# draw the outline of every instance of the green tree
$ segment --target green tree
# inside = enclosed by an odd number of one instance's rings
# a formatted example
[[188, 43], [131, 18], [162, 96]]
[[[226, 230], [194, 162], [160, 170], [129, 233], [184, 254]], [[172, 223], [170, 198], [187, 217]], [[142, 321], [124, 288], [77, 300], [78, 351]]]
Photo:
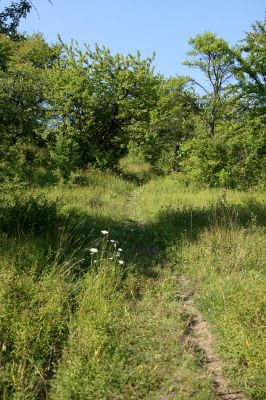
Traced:
[[215, 187], [219, 186], [224, 187], [242, 188], [246, 189], [255, 185], [265, 186], [266, 180], [266, 134], [264, 125], [259, 117], [253, 118], [249, 116], [241, 121], [231, 120], [222, 122], [217, 129], [217, 133], [214, 138], [199, 135], [185, 142], [181, 145], [183, 156], [181, 163], [182, 170], [189, 176], [190, 180], [196, 182], [200, 186], [205, 185]]
[[5, 67], [0, 70], [0, 145], [2, 164], [2, 170], [8, 171], [17, 172], [21, 175], [22, 170], [26, 170], [34, 161], [42, 149], [46, 148], [46, 143], [42, 137], [45, 121], [44, 117], [45, 115], [46, 104], [44, 96], [45, 79], [44, 70], [50, 67], [59, 54], [61, 49], [57, 46], [49, 46], [44, 40], [41, 35], [34, 35], [22, 41], [13, 41], [4, 35], [0, 35], [0, 49], [5, 46], [9, 49], [5, 54]]
[[[10, 5], [6, 6], [0, 13], [0, 33], [4, 34], [10, 37], [15, 40], [22, 39], [23, 37], [18, 31], [19, 24], [21, 19], [25, 19], [30, 12], [33, 7], [37, 12], [37, 10], [34, 4], [31, 0], [20, 0], [18, 1], [12, 1]], [[52, 4], [51, 0], [47, 1]]]
[[4, 34], [0, 34], [0, 70], [5, 71], [6, 71], [8, 62], [9, 62], [13, 51], [13, 44], [11, 39]]
[[151, 64], [152, 58], [141, 59], [140, 54], [124, 56], [120, 54], [112, 55], [109, 49], [97, 46], [93, 51], [87, 46], [83, 52], [73, 43], [69, 46], [64, 46], [64, 52], [59, 63], [48, 72], [47, 100], [49, 104], [47, 112], [47, 134], [50, 138], [51, 153], [58, 166], [63, 169], [84, 168], [90, 163], [105, 167], [115, 167], [120, 157], [126, 153], [129, 139], [134, 133], [135, 127], [149, 117], [149, 112], [155, 101], [157, 81], [153, 74]]
[[21, 18], [26, 18], [32, 7], [32, 2], [28, 0], [21, 0], [17, 2], [11, 2], [11, 4], [3, 9], [3, 10], [0, 14], [0, 33], [4, 34], [13, 38], [17, 40], [20, 36], [17, 31]]
[[158, 98], [157, 103], [150, 113], [150, 118], [147, 122], [145, 134], [140, 135], [138, 139], [138, 146], [142, 155], [153, 164], [161, 164], [166, 165], [174, 170], [178, 168], [178, 164], [180, 145], [184, 140], [192, 135], [194, 130], [194, 117], [192, 112], [190, 99], [191, 93], [187, 89], [188, 77], [172, 77], [168, 79], [162, 78], [158, 93]]
[[266, 112], [266, 65], [265, 61], [266, 57], [266, 17], [262, 23], [258, 21], [253, 24], [251, 32], [248, 32], [241, 45], [237, 49], [235, 53], [237, 64], [234, 73], [238, 81], [236, 86], [241, 100], [241, 109], [245, 111], [248, 110], [257, 115], [260, 115], [265, 118]]
[[217, 125], [222, 118], [225, 110], [228, 93], [228, 84], [233, 75], [234, 55], [227, 42], [221, 38], [217, 38], [215, 34], [208, 32], [203, 34], [199, 34], [194, 38], [190, 39], [189, 43], [193, 48], [187, 53], [190, 58], [183, 63], [187, 66], [198, 69], [203, 72], [206, 84], [191, 78], [192, 84], [198, 86], [202, 92], [202, 96], [192, 97], [194, 110], [200, 117], [208, 128], [210, 137], [215, 136], [215, 130]]

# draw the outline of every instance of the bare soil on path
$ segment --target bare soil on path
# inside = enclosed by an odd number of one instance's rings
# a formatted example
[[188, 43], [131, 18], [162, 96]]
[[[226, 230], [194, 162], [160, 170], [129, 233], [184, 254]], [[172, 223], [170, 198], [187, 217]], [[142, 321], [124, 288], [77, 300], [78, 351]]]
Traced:
[[[203, 355], [203, 365], [204, 367], [212, 378], [217, 398], [224, 400], [248, 400], [248, 398], [244, 395], [242, 391], [236, 389], [226, 378], [223, 373], [223, 364], [218, 355], [215, 349], [215, 339], [210, 329], [209, 325], [194, 305], [192, 293], [187, 292], [182, 294], [182, 292], [177, 295], [182, 302], [185, 314], [185, 317], [188, 322], [186, 331], [183, 339], [187, 346], [195, 353], [201, 352]], [[181, 280], [186, 280], [186, 277], [181, 277]]]

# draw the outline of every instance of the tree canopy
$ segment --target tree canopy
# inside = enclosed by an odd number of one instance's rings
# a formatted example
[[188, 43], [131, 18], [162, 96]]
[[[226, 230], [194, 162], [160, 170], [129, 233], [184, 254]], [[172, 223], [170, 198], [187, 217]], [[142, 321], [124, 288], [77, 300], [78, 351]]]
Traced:
[[5, 34], [15, 39], [19, 38], [20, 36], [18, 32], [18, 27], [21, 20], [27, 16], [31, 9], [33, 5], [30, 0], [21, 0], [17, 2], [12, 1], [10, 5], [5, 7], [1, 13], [0, 11], [0, 33]]
[[181, 171], [191, 177], [192, 181], [214, 186], [223, 185], [244, 187], [265, 182], [265, 76], [265, 22], [255, 22], [242, 41], [233, 47], [210, 31], [189, 40], [191, 48], [187, 55], [186, 65], [201, 72], [204, 80], [197, 80], [188, 76], [179, 76], [167, 78], [155, 73], [153, 66], [154, 56], [142, 58], [139, 52], [134, 55], [113, 54], [107, 47], [97, 45], [93, 48], [87, 45], [81, 48], [75, 41], [65, 45], [60, 38], [56, 44], [48, 44], [40, 34], [21, 37], [17, 30], [20, 19], [25, 17], [33, 6], [31, 2], [21, 1], [5, 8], [0, 15], [0, 154], [0, 180], [19, 179], [29, 182], [37, 169], [68, 179], [73, 171], [93, 166], [116, 169], [122, 157], [132, 151], [139, 153], [153, 164], [168, 169]]

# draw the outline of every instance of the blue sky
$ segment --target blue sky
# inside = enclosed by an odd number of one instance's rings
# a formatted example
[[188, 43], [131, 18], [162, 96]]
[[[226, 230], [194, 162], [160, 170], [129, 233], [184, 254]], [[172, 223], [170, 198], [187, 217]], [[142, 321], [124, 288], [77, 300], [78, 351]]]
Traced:
[[[38, 10], [39, 15], [33, 10], [26, 20], [20, 25], [20, 29], [29, 33], [41, 31], [48, 42], [55, 42], [59, 32], [64, 42], [68, 42], [71, 38], [76, 39], [81, 44], [85, 42], [91, 45], [95, 43], [104, 44], [114, 52], [129, 53], [135, 53], [139, 49], [143, 56], [149, 56], [156, 51], [155, 68], [166, 76], [193, 73], [186, 67], [181, 65], [188, 47], [187, 40], [199, 33], [209, 31], [217, 33], [232, 44], [243, 38], [245, 31], [250, 31], [250, 25], [257, 20], [263, 20], [266, 7], [265, 1], [257, 0], [157, 0], [53, 0], [53, 6], [49, 4], [48, 0], [33, 0]], [[4, 0], [1, 5], [9, 4]]]

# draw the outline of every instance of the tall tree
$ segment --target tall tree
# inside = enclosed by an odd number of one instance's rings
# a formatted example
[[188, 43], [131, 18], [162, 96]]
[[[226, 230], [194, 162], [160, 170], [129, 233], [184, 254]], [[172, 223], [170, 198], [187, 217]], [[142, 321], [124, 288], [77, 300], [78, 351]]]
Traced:
[[202, 83], [197, 80], [191, 78], [192, 84], [198, 86], [201, 90], [203, 94], [194, 99], [193, 104], [196, 111], [207, 126], [211, 137], [215, 135], [215, 128], [223, 113], [226, 101], [227, 93], [226, 89], [229, 81], [233, 75], [232, 70], [234, 63], [234, 58], [233, 53], [228, 44], [223, 38], [217, 38], [215, 34], [208, 32], [203, 34], [199, 34], [194, 38], [190, 39], [189, 44], [193, 47], [187, 54], [190, 58], [183, 63], [190, 67], [199, 69], [204, 75], [205, 83]]
[[[27, 17], [33, 7], [36, 11], [37, 10], [34, 4], [31, 0], [20, 0], [18, 1], [12, 1], [10, 5], [5, 7], [0, 13], [0, 33], [4, 34], [14, 39], [21, 39], [22, 35], [18, 31], [19, 24], [21, 20]], [[47, 1], [52, 4], [52, 0]]]
[[32, 2], [29, 0], [21, 0], [18, 2], [11, 2], [11, 4], [3, 9], [0, 14], [0, 33], [6, 34], [6, 35], [16, 39], [20, 37], [17, 31], [19, 24], [21, 19], [26, 17], [30, 11], [32, 7]]
[[5, 67], [0, 70], [0, 149], [2, 165], [0, 165], [0, 176], [2, 171], [12, 170], [12, 173], [27, 168], [38, 154], [39, 149], [43, 149], [46, 144], [41, 135], [45, 121], [44, 117], [47, 104], [44, 97], [44, 87], [46, 86], [44, 70], [50, 67], [57, 58], [60, 52], [60, 46], [49, 46], [44, 40], [41, 35], [35, 35], [25, 38], [21, 41], [14, 41], [4, 35], [0, 35], [0, 50], [3, 41], [4, 46], [8, 47], [8, 57], [6, 57]]
[[241, 100], [242, 109], [247, 110], [247, 109], [257, 115], [260, 115], [265, 118], [266, 112], [266, 51], [266, 16], [263, 22], [256, 21], [252, 26], [252, 30], [246, 34], [246, 36], [238, 48], [235, 54], [236, 55], [237, 63], [234, 73], [238, 81], [237, 87]]

